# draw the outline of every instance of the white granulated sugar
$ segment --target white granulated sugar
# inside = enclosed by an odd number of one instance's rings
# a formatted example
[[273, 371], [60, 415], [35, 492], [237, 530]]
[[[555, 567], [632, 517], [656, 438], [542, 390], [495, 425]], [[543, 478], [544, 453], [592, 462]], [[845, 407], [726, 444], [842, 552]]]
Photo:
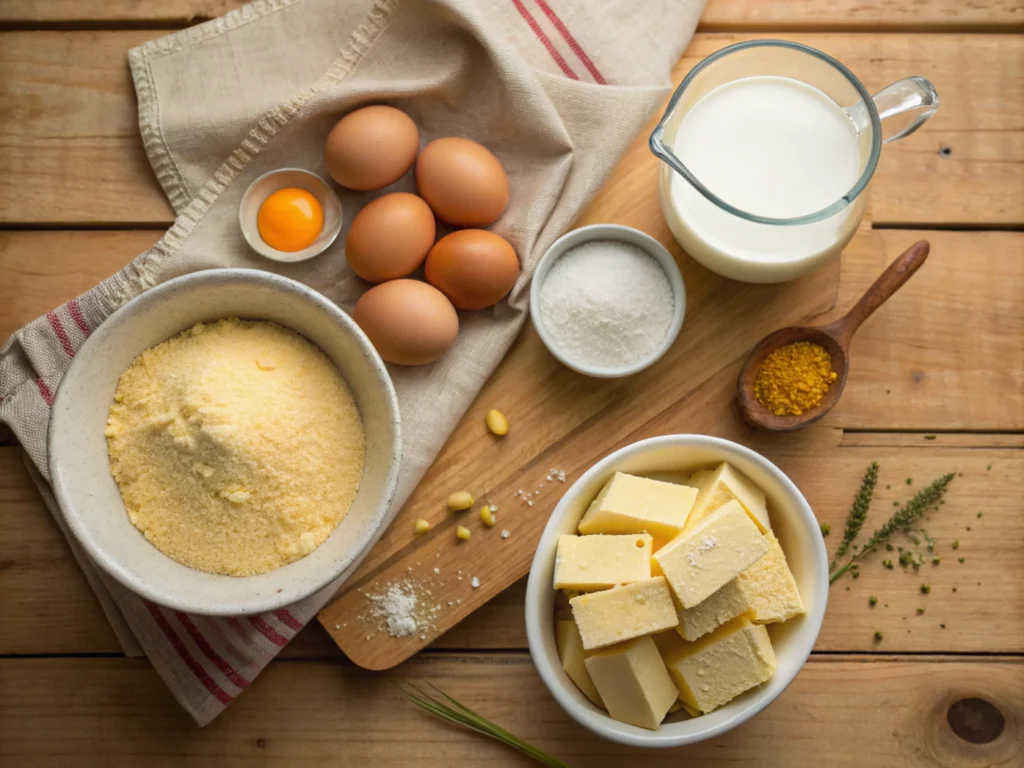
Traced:
[[544, 280], [540, 292], [539, 310], [544, 326], [556, 347], [568, 358], [579, 363], [608, 368], [618, 368], [632, 364], [648, 356], [664, 341], [674, 314], [674, 298], [668, 278], [658, 262], [639, 247], [615, 241], [594, 241], [571, 248], [554, 263]]
[[480, 584], [480, 582], [479, 578], [474, 576], [471, 580], [471, 586], [474, 590], [475, 589], [479, 588]]
[[507, 539], [510, 535], [510, 531], [507, 529], [503, 529], [500, 534], [501, 538], [503, 539]]
[[717, 546], [717, 542], [714, 536], [706, 536], [698, 545], [698, 552], [704, 553], [709, 551]]

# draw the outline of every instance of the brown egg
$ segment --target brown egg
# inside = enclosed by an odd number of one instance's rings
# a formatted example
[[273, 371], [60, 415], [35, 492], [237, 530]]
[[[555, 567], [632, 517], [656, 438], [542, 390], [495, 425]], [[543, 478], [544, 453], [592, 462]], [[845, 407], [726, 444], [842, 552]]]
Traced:
[[438, 241], [430, 251], [426, 261], [425, 274], [427, 280], [445, 294], [457, 309], [482, 309], [496, 304], [512, 289], [519, 275], [519, 262], [515, 251], [507, 240], [489, 231], [476, 229], [457, 230]]
[[458, 315], [448, 299], [439, 291], [426, 283], [408, 279], [399, 279], [377, 285], [366, 292], [357, 302], [353, 311], [353, 318], [366, 334], [384, 361], [404, 365], [418, 365], [432, 362], [443, 356], [456, 340], [459, 326]]
[[345, 252], [349, 264], [357, 275], [366, 280], [376, 283], [408, 276], [421, 266], [434, 241], [435, 231], [435, 219], [428, 205], [419, 197], [410, 193], [391, 193], [372, 201], [362, 208], [352, 221], [346, 241]]
[[416, 180], [420, 193], [440, 219], [452, 225], [462, 227], [486, 227], [495, 222], [507, 206], [509, 199], [509, 182], [498, 158], [482, 145], [464, 138], [448, 137], [432, 141], [421, 151], [416, 162]]
[[410, 117], [400, 110], [384, 105], [373, 105], [356, 110], [343, 117], [330, 132], [325, 143], [324, 160], [327, 171], [338, 184], [353, 190], [373, 190], [382, 188], [398, 180], [411, 168], [415, 160], [419, 144], [418, 129]]

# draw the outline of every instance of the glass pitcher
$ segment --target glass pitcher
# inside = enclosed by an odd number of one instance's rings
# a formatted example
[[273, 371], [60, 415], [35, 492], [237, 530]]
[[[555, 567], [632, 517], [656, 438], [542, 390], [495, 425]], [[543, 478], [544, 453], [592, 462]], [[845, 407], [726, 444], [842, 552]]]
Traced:
[[781, 40], [758, 40], [731, 45], [702, 60], [675, 90], [649, 141], [652, 152], [664, 162], [659, 169], [659, 203], [675, 238], [689, 254], [714, 272], [739, 281], [766, 283], [793, 279], [837, 256], [852, 238], [865, 212], [870, 182], [883, 144], [900, 139], [917, 130], [938, 109], [939, 97], [929, 80], [916, 76], [901, 80], [871, 96], [854, 74], [836, 59], [808, 46]]

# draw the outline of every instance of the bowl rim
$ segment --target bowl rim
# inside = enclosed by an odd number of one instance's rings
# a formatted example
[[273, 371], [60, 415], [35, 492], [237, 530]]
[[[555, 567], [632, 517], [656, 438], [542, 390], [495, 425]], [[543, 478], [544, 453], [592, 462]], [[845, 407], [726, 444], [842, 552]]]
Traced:
[[[684, 321], [686, 309], [686, 294], [684, 278], [676, 262], [664, 245], [647, 233], [626, 225], [606, 223], [587, 225], [570, 231], [560, 237], [547, 248], [535, 267], [530, 286], [530, 303], [533, 325], [548, 351], [565, 366], [579, 373], [596, 378], [618, 378], [633, 375], [653, 365], [664, 356], [677, 339]], [[600, 240], [613, 240], [641, 248], [659, 264], [667, 278], [673, 294], [674, 304], [673, 316], [663, 342], [647, 356], [630, 365], [617, 368], [594, 366], [572, 359], [561, 352], [545, 326], [540, 308], [540, 292], [548, 273], [555, 262], [576, 245]]]
[[[317, 174], [307, 169], [296, 167], [283, 167], [270, 170], [258, 176], [247, 186], [240, 199], [237, 211], [237, 221], [243, 237], [250, 248], [259, 255], [271, 261], [290, 264], [304, 262], [322, 254], [334, 243], [344, 227], [344, 211], [340, 198], [330, 183]], [[266, 180], [285, 173], [296, 173], [307, 177], [324, 192], [325, 197], [335, 206], [338, 214], [337, 224], [328, 232], [322, 231], [316, 240], [307, 248], [292, 252], [277, 250], [260, 239], [258, 233], [253, 234], [245, 224], [245, 214], [256, 187]]]
[[[805, 665], [820, 632], [825, 613], [828, 596], [827, 553], [813, 511], [801, 492], [785, 473], [767, 458], [747, 447], [729, 440], [712, 436], [680, 433], [651, 437], [619, 448], [595, 463], [565, 491], [548, 520], [537, 547], [529, 572], [524, 609], [528, 646], [535, 668], [553, 697], [575, 721], [597, 735], [624, 745], [652, 748], [668, 748], [696, 743], [725, 733], [757, 715], [785, 691]], [[767, 689], [757, 690], [744, 707], [719, 724], [679, 734], [666, 733], [664, 729], [649, 731], [614, 720], [607, 714], [597, 714], [577, 702], [570, 694], [571, 682], [566, 683], [550, 663], [544, 649], [544, 620], [541, 614], [541, 591], [554, 588], [539, 576], [550, 558], [551, 540], [558, 535], [558, 528], [572, 501], [598, 477], [614, 469], [623, 459], [665, 446], [711, 448], [750, 460], [775, 477], [796, 502], [795, 506], [799, 520], [817, 535], [811, 537], [813, 566], [816, 573], [812, 583], [813, 601], [803, 620], [809, 623], [802, 644], [794, 650], [799, 663], [781, 678], [776, 675], [782, 684], [771, 695]], [[695, 718], [687, 722], [699, 723], [700, 718]]]
[[[366, 336], [350, 316], [323, 294], [293, 279], [261, 270], [241, 268], [218, 268], [188, 273], [162, 283], [139, 294], [118, 308], [100, 324], [84, 342], [62, 377], [55, 396], [47, 429], [49, 482], [61, 516], [76, 540], [92, 561], [131, 593], [165, 607], [191, 614], [211, 616], [234, 616], [259, 614], [287, 607], [317, 592], [345, 572], [358, 566], [388, 525], [388, 514], [393, 505], [399, 479], [402, 438], [400, 411], [393, 383], [380, 357]], [[54, 449], [58, 419], [67, 409], [61, 407], [62, 393], [68, 392], [63, 385], [90, 354], [114, 328], [128, 322], [141, 305], [162, 302], [167, 294], [174, 292], [184, 285], [215, 283], [233, 284], [242, 281], [261, 283], [292, 293], [313, 304], [330, 316], [337, 326], [353, 335], [384, 390], [389, 412], [389, 423], [394, 434], [391, 452], [393, 459], [386, 475], [377, 523], [353, 545], [355, 556], [339, 568], [340, 559], [319, 577], [294, 590], [271, 594], [258, 599], [229, 603], [216, 600], [216, 608], [169, 594], [132, 574], [119, 560], [95, 542], [65, 484], [58, 450]], [[258, 578], [254, 577], [230, 577], [239, 579]]]

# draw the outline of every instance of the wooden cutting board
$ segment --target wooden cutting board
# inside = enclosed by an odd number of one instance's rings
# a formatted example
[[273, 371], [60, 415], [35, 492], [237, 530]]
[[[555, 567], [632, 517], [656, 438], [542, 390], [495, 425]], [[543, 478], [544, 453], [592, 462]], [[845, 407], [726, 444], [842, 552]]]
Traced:
[[[687, 292], [687, 314], [680, 336], [668, 354], [652, 368], [624, 380], [593, 380], [562, 367], [547, 351], [529, 323], [452, 435], [430, 470], [388, 530], [336, 599], [319, 613], [319, 620], [348, 657], [366, 669], [383, 670], [401, 663], [528, 572], [537, 543], [550, 514], [565, 489], [598, 459], [626, 444], [654, 435], [684, 432], [704, 433], [749, 442], [753, 436], [740, 419], [734, 401], [738, 371], [748, 351], [760, 338], [779, 327], [802, 322], [833, 307], [840, 269], [837, 261], [800, 280], [776, 286], [756, 286], [729, 281], [706, 270], [682, 252], [662, 219], [656, 196], [657, 160], [647, 151], [647, 131], [639, 137], [577, 225], [610, 222], [632, 226], [651, 234], [670, 250], [682, 270]], [[393, 584], [412, 585], [419, 595], [420, 607], [431, 612], [429, 625], [406, 637], [391, 637], [369, 597], [382, 594]], [[472, 511], [452, 514], [444, 506], [449, 493], [466, 489], [478, 500]], [[504, 412], [510, 423], [509, 435], [498, 439], [487, 430], [483, 417], [492, 407]], [[879, 248], [866, 221], [848, 248]], [[497, 505], [497, 527], [487, 529], [479, 519], [479, 506], [486, 502]], [[432, 524], [430, 532], [416, 537], [412, 524], [421, 517]], [[469, 541], [457, 541], [454, 529], [463, 524], [473, 532]], [[800, 440], [798, 433], [778, 440]]]

